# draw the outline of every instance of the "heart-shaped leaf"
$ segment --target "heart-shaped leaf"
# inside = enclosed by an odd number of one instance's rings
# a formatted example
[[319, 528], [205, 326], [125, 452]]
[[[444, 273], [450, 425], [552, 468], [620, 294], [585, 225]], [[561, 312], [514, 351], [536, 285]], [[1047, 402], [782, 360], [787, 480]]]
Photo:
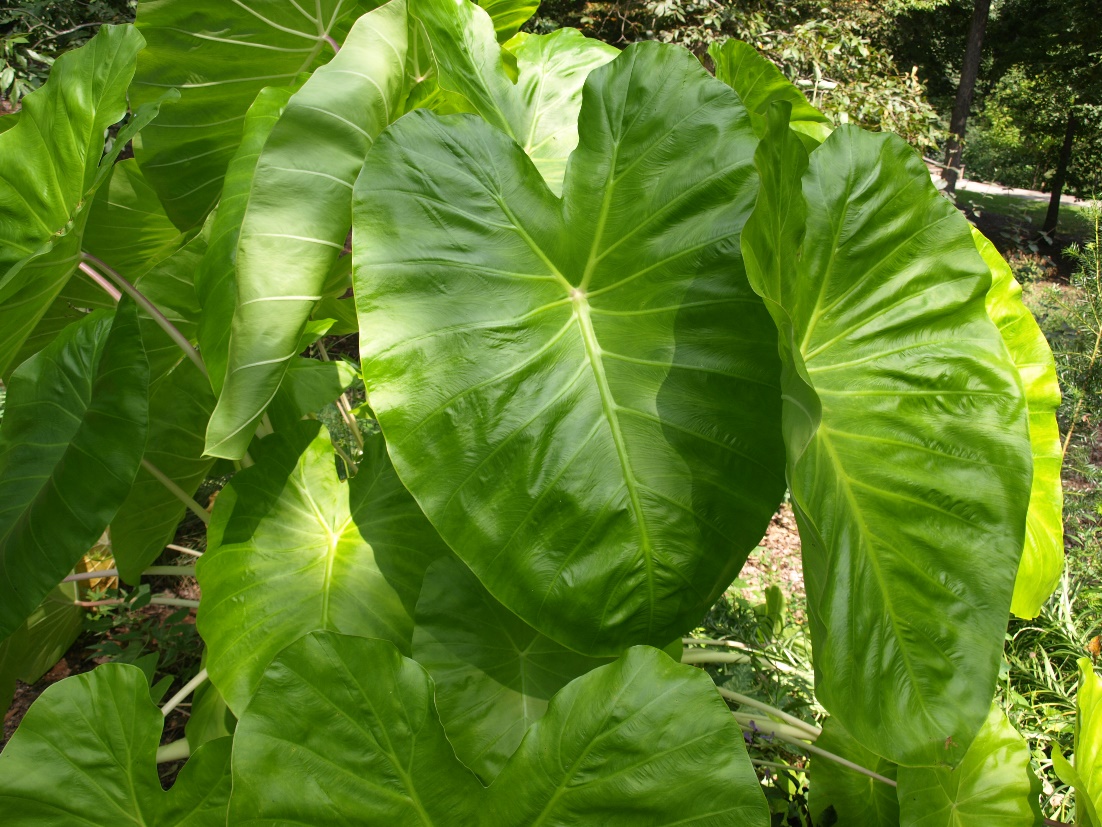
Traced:
[[986, 299], [987, 313], [998, 327], [1025, 387], [1033, 462], [1032, 485], [1026, 523], [1025, 543], [1015, 582], [1011, 611], [1021, 618], [1034, 618], [1058, 585], [1064, 568], [1062, 454], [1056, 411], [1062, 400], [1053, 354], [1041, 329], [1021, 299], [1021, 287], [1014, 278], [1011, 268], [988, 240], [973, 226], [972, 231], [976, 246], [992, 274], [992, 285]]
[[[231, 739], [221, 739], [204, 746], [188, 761], [168, 793], [162, 789], [156, 767], [156, 755], [164, 718], [151, 700], [149, 686], [141, 670], [131, 665], [108, 664], [50, 686], [32, 706], [0, 756], [0, 807], [6, 827], [67, 827], [97, 824], [130, 825], [145, 827], [223, 827], [226, 823]], [[67, 733], [60, 743], [57, 733]]]
[[297, 344], [316, 301], [321, 298], [326, 278], [345, 244], [350, 226], [352, 186], [374, 137], [399, 114], [408, 88], [405, 64], [408, 22], [404, 0], [393, 0], [356, 21], [337, 57], [316, 72], [288, 102], [258, 158], [240, 233], [236, 262], [237, 293], [225, 381], [207, 432], [207, 454], [237, 459], [243, 455], [264, 412], [277, 390], [290, 362], [301, 350]]
[[236, 730], [230, 824], [317, 823], [320, 818], [391, 827], [478, 824], [488, 827], [547, 827], [571, 824], [660, 827], [691, 822], [759, 827], [768, 824], [768, 812], [735, 723], [707, 676], [643, 646], [569, 684], [552, 700], [544, 718], [532, 727], [497, 781], [487, 791], [455, 757], [433, 708], [434, 686], [425, 670], [384, 642], [315, 632], [287, 648], [274, 662]]
[[89, 548], [98, 540], [126, 497], [135, 478], [145, 446], [148, 423], [148, 367], [133, 303], [124, 299], [113, 316], [101, 310], [65, 330], [56, 340], [16, 370], [9, 385], [0, 435], [0, 640], [15, 631]]
[[817, 697], [861, 745], [891, 760], [908, 765], [956, 764], [988, 715], [1023, 538], [1031, 477], [1029, 436], [1022, 381], [984, 307], [991, 274], [977, 253], [966, 221], [934, 188], [921, 158], [899, 138], [841, 126], [809, 157], [787, 125], [785, 102], [770, 108], [770, 129], [757, 154], [762, 181], [757, 207], [741, 238], [752, 285], [766, 300], [777, 323], [785, 366], [785, 430], [792, 501], [800, 529], [815, 659]]
[[498, 600], [539, 631], [580, 652], [610, 656], [639, 641], [662, 646], [694, 625], [736, 573], [761, 535], [783, 492], [776, 331], [742, 275], [737, 239], [757, 186], [750, 166], [755, 140], [745, 111], [729, 88], [710, 77], [686, 49], [639, 43], [589, 76], [579, 127], [581, 141], [569, 164], [562, 202], [554, 196], [520, 146], [475, 116], [410, 113], [382, 135], [369, 155], [356, 188], [354, 267], [364, 381], [399, 474], [444, 538]]
[[409, 652], [414, 610], [426, 567], [447, 550], [392, 470], [380, 437], [368, 439], [358, 473], [350, 483], [338, 478], [330, 436], [318, 422], [304, 422], [264, 439], [257, 450], [256, 464], [235, 476], [231, 484], [220, 493], [213, 516], [207, 552], [197, 565], [197, 576], [204, 592], [197, 625], [208, 647], [206, 668], [232, 710], [240, 716], [255, 691], [268, 665], [280, 650], [309, 631], [327, 630], [385, 638]]
[[1042, 785], [1030, 767], [1030, 747], [1007, 719], [1005, 714], [997, 706], [992, 708], [983, 728], [973, 741], [960, 765], [955, 768], [898, 768], [899, 827], [1034, 827], [1042, 822], [1039, 800]]
[[412, 649], [414, 658], [428, 671], [436, 687], [436, 706], [448, 738], [460, 760], [487, 782], [492, 781], [515, 751], [528, 728], [543, 715], [552, 696], [573, 679], [609, 661], [577, 654], [537, 632], [498, 603], [462, 563], [450, 556], [437, 561], [428, 569], [417, 607]]
[[169, 216], [182, 230], [198, 226], [217, 201], [228, 165], [240, 142], [246, 112], [263, 86], [286, 85], [328, 61], [350, 20], [367, 9], [359, 3], [342, 0], [321, 0], [303, 4], [281, 0], [161, 0], [138, 5], [136, 27], [145, 36], [146, 47], [141, 54], [130, 95], [136, 106], [159, 96], [167, 88], [177, 88], [183, 93], [178, 103], [165, 109], [160, 118], [143, 132], [134, 149], [142, 170], [161, 197]]

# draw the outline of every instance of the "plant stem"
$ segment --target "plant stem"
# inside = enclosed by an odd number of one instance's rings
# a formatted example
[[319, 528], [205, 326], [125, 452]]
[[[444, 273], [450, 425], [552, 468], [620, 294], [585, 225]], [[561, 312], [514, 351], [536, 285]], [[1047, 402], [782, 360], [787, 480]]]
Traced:
[[93, 269], [82, 262], [77, 267], [84, 273], [96, 284], [102, 289], [116, 302], [121, 300], [122, 294], [112, 284]]
[[[194, 575], [195, 569], [191, 566], [154, 566], [143, 571], [142, 575], [152, 576], [156, 575], [167, 576], [187, 576]], [[116, 577], [120, 575], [117, 569], [103, 569], [105, 570], [82, 572], [67, 576], [62, 582], [72, 582], [92, 580], [104, 577]]]
[[186, 738], [158, 747], [156, 755], [156, 762], [159, 764], [182, 760], [190, 757], [190, 747]]
[[732, 713], [744, 731], [776, 738], [789, 744], [842, 765], [854, 771], [896, 788], [898, 784], [893, 780], [835, 754], [807, 742], [809, 740], [807, 735], [793, 727], [771, 721], [737, 713]]
[[203, 553], [192, 549], [170, 543], [166, 545], [166, 548], [192, 556], [197, 558], [203, 556]]
[[210, 512], [206, 510], [172, 480], [144, 457], [141, 461], [141, 466], [159, 481], [206, 525], [210, 524]]
[[795, 766], [759, 759], [751, 759], [751, 763], [756, 766], [760, 766], [779, 770], [783, 770], [797, 772], [803, 772], [805, 771]]
[[188, 682], [161, 708], [162, 715], [166, 717], [183, 701], [209, 678], [207, 670], [203, 667], [194, 678]]
[[689, 651], [683, 652], [681, 662], [687, 664], [700, 664], [749, 663], [753, 660], [749, 655], [732, 652]]
[[705, 638], [695, 638], [687, 637], [682, 639], [683, 645], [694, 645], [717, 646], [736, 648], [749, 650], [750, 647], [739, 641], [711, 639]]
[[333, 48], [335, 54], [339, 53], [340, 47], [338, 43], [329, 35], [327, 34], [323, 36], [325, 41]]
[[781, 710], [750, 697], [726, 689], [721, 687], [717, 687], [719, 694], [728, 700], [760, 710], [779, 719], [783, 722], [804, 730], [811, 739], [817, 739], [822, 733], [821, 729]]
[[[199, 601], [187, 599], [155, 596], [150, 599], [150, 603], [157, 605], [161, 605], [192, 608], [198, 608], [200, 604]], [[106, 599], [108, 600], [90, 601], [73, 601], [73, 605], [88, 608], [94, 608], [102, 606], [121, 605], [129, 601], [122, 599]]]
[[100, 272], [114, 282], [122, 292], [131, 297], [165, 332], [193, 363], [197, 366], [204, 376], [208, 375], [206, 367], [198, 352], [184, 335], [167, 319], [162, 312], [139, 291], [136, 287], [101, 260], [90, 254], [82, 252], [83, 261], [78, 265], [81, 270], [102, 286], [100, 279], [94, 277], [101, 275], [86, 264], [90, 261]]

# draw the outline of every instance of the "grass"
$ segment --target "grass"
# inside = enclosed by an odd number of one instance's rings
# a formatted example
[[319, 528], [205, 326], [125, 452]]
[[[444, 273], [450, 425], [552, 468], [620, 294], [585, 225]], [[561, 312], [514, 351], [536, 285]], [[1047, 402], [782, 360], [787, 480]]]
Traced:
[[[991, 194], [963, 191], [957, 192], [957, 206], [963, 209], [968, 208], [977, 213], [991, 213], [1021, 222], [1038, 233], [1044, 222], [1048, 207], [1048, 201], [1034, 200], [1005, 193]], [[1088, 207], [1063, 203], [1060, 209], [1058, 231], [1062, 238], [1084, 239], [1094, 231]]]

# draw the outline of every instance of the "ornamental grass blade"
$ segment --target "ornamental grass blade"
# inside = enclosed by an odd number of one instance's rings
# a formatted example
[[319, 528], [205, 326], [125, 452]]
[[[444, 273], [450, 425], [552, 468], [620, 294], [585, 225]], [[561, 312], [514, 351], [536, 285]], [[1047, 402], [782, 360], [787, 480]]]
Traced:
[[1033, 463], [1032, 487], [1026, 521], [1025, 543], [1015, 582], [1011, 613], [1028, 620], [1036, 616], [1057, 587], [1064, 569], [1062, 454], [1056, 411], [1062, 401], [1053, 353], [1040, 327], [1021, 299], [1022, 288], [1014, 278], [1010, 267], [991, 243], [973, 226], [972, 233], [978, 250], [992, 273], [992, 285], [986, 299], [987, 313], [998, 327], [1025, 388]]
[[385, 638], [409, 653], [414, 609], [426, 568], [447, 550], [392, 470], [380, 437], [368, 438], [358, 474], [348, 483], [337, 476], [334, 451], [328, 434], [318, 422], [303, 422], [264, 439], [255, 450], [255, 465], [239, 473], [219, 495], [213, 516], [207, 552], [197, 565], [197, 576], [204, 593], [197, 623], [208, 648], [206, 668], [235, 715], [245, 709], [273, 658], [286, 646], [309, 631], [326, 630]]
[[352, 188], [366, 154], [379, 132], [399, 114], [408, 89], [405, 65], [408, 24], [404, 0], [393, 0], [357, 20], [338, 54], [330, 63], [318, 70], [288, 102], [258, 158], [240, 232], [236, 262], [236, 296], [225, 381], [208, 428], [206, 453], [237, 460], [244, 454], [263, 413], [275, 395], [291, 360], [301, 351], [297, 346], [315, 303], [321, 298], [327, 275], [343, 249], [351, 223]]
[[765, 299], [777, 323], [785, 369], [785, 427], [789, 486], [800, 530], [815, 660], [817, 697], [859, 743], [882, 756], [904, 765], [956, 764], [988, 716], [1025, 528], [1031, 477], [1031, 457], [1025, 398], [1017, 370], [984, 306], [991, 274], [976, 251], [967, 222], [934, 188], [921, 158], [899, 138], [841, 126], [809, 157], [787, 126], [785, 102], [771, 106], [769, 131], [756, 160], [762, 181], [757, 207], [741, 238], [752, 285]]
[[784, 490], [776, 332], [767, 312], [741, 275], [738, 236], [757, 189], [750, 163], [756, 139], [734, 92], [707, 74], [687, 50], [640, 43], [589, 75], [579, 127], [581, 141], [570, 162], [562, 201], [554, 196], [522, 147], [475, 116], [410, 113], [383, 134], [369, 155], [357, 186], [353, 251], [363, 377], [398, 473], [442, 536], [498, 600], [546, 636], [589, 655], [613, 655], [640, 641], [662, 646], [692, 627], [735, 575], [763, 532]]
[[[138, 827], [223, 827], [226, 823], [231, 739], [223, 738], [205, 745], [192, 756], [169, 791], [162, 790], [155, 758], [165, 718], [151, 699], [145, 675], [134, 665], [108, 664], [50, 686], [34, 703], [0, 756], [0, 807], [6, 827], [69, 827], [94, 824], [131, 825]], [[59, 744], [58, 733], [66, 733]]]
[[125, 499], [136, 476], [146, 441], [148, 422], [148, 368], [134, 305], [124, 298], [114, 316], [100, 310], [66, 329], [56, 340], [17, 369], [9, 386], [0, 435], [0, 640], [14, 632], [102, 534]]

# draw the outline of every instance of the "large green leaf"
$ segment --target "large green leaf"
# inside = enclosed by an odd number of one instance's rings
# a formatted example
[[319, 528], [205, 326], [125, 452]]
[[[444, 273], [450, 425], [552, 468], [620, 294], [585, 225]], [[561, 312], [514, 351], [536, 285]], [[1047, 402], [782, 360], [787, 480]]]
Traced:
[[788, 126], [797, 132], [809, 152], [828, 137], [832, 129], [830, 119], [809, 104], [804, 96], [781, 72], [775, 65], [747, 43], [731, 39], [721, 43], [714, 41], [707, 50], [714, 62], [716, 77], [732, 87], [750, 112], [757, 132], [763, 136], [766, 131], [766, 114], [773, 101], [785, 101], [792, 107]]
[[973, 741], [960, 765], [955, 768], [898, 768], [898, 795], [901, 827], [1033, 827], [1042, 823], [1039, 801], [1041, 785], [1031, 768], [1029, 746], [996, 705], [991, 710], [983, 728]]
[[83, 249], [106, 263], [133, 283], [137, 282], [153, 264], [172, 254], [186, 239], [167, 216], [156, 194], [142, 175], [135, 159], [130, 158], [114, 164], [109, 182], [98, 191], [92, 205], [83, 241]]
[[358, 374], [353, 366], [343, 360], [326, 362], [305, 358], [298, 358], [291, 361], [285, 378], [269, 409], [270, 421], [276, 430], [286, 429], [307, 415], [317, 413], [326, 405], [332, 402], [354, 382]]
[[[847, 827], [899, 827], [899, 805], [895, 787], [848, 768], [836, 761], [814, 756], [812, 763], [809, 802], [809, 809], [817, 825], [828, 808], [833, 808], [836, 819], [833, 823]], [[897, 767], [859, 744], [843, 729], [835, 718], [830, 717], [824, 722], [822, 735], [815, 742], [816, 746], [881, 775], [895, 780]]]
[[73, 583], [62, 583], [50, 592], [40, 605], [12, 635], [0, 643], [0, 710], [7, 710], [13, 698], [16, 679], [32, 685], [59, 661], [83, 629], [83, 610], [74, 603], [78, 596], [77, 585]]
[[225, 827], [229, 790], [230, 739], [221, 739], [201, 748], [184, 767], [170, 791], [162, 790], [155, 761], [164, 718], [150, 698], [149, 686], [141, 670], [131, 665], [109, 664], [51, 686], [32, 706], [0, 756], [0, 807], [6, 827], [72, 827], [76, 825], [139, 825], [143, 827]]
[[258, 158], [240, 235], [236, 263], [237, 294], [225, 381], [207, 433], [207, 454], [238, 459], [246, 450], [261, 416], [277, 391], [291, 359], [299, 353], [298, 343], [315, 301], [321, 298], [327, 275], [343, 249], [351, 223], [351, 192], [365, 155], [377, 135], [397, 114], [408, 90], [405, 63], [408, 23], [404, 0], [393, 0], [356, 21], [339, 54], [326, 66], [318, 70], [288, 102]]
[[737, 240], [756, 188], [750, 159], [756, 142], [745, 112], [730, 89], [708, 76], [687, 50], [640, 43], [590, 75], [580, 123], [581, 142], [570, 161], [563, 202], [554, 197], [522, 148], [475, 116], [410, 113], [382, 135], [368, 157], [356, 192], [354, 259], [363, 377], [399, 474], [447, 541], [500, 602], [547, 636], [587, 654], [614, 655], [633, 642], [663, 645], [694, 625], [736, 573], [761, 535], [783, 492], [776, 333], [766, 312], [743, 278]]
[[[160, 383], [150, 400], [149, 438], [144, 458], [191, 496], [205, 478], [215, 460], [202, 456], [205, 426], [214, 402], [209, 382], [191, 361], [186, 359]], [[112, 549], [120, 575], [129, 583], [137, 584], [142, 572], [154, 562], [174, 536], [187, 508], [167, 487], [143, 467], [139, 472], [130, 491], [111, 524]]]
[[211, 220], [210, 242], [195, 275], [195, 285], [202, 312], [199, 321], [198, 337], [201, 351], [215, 392], [220, 392], [224, 381], [229, 350], [229, 338], [237, 295], [235, 270], [238, 241], [257, 161], [266, 141], [293, 92], [289, 86], [263, 89], [247, 112], [244, 122], [242, 140], [227, 169], [218, 206]]
[[984, 307], [991, 276], [975, 248], [966, 220], [936, 192], [921, 158], [899, 138], [842, 126], [809, 156], [786, 124], [784, 102], [770, 109], [770, 132], [757, 153], [762, 180], [758, 204], [741, 240], [752, 285], [766, 300], [780, 332], [786, 398], [784, 420], [791, 494], [802, 540], [819, 699], [860, 744], [900, 764], [923, 765], [959, 761], [988, 714], [1025, 527], [1031, 477], [1029, 438], [1022, 381]]
[[488, 827], [550, 827], [554, 825], [669, 825], [689, 823], [762, 827], [768, 823], [767, 808], [732, 718], [705, 674], [675, 663], [660, 652], [641, 647], [571, 683], [553, 699], [544, 718], [532, 727], [496, 783], [486, 791], [455, 757], [433, 709], [434, 686], [424, 669], [384, 642], [315, 632], [292, 645], [274, 662], [236, 730], [230, 824], [346, 822], [390, 827], [479, 824]]
[[1064, 551], [1062, 515], [1063, 495], [1061, 472], [1063, 458], [1056, 412], [1062, 400], [1053, 354], [1040, 327], [1021, 299], [1021, 287], [1014, 278], [1011, 268], [988, 240], [973, 226], [972, 231], [976, 246], [992, 274], [992, 285], [986, 299], [987, 313], [998, 327], [1025, 387], [1033, 462], [1032, 488], [1026, 522], [1025, 544], [1015, 583], [1011, 611], [1020, 618], [1034, 618], [1058, 585], [1064, 568]]
[[505, 50], [496, 42], [493, 23], [483, 8], [467, 0], [444, 3], [433, 0], [412, 0], [411, 12], [425, 26], [436, 62], [440, 86], [467, 99], [472, 109], [491, 124], [514, 138], [530, 157], [556, 195], [561, 194], [567, 158], [578, 143], [577, 125], [583, 86], [590, 71], [614, 59], [618, 50], [568, 28], [543, 36], [521, 34], [508, 43]]
[[139, 4], [136, 25], [148, 44], [140, 56], [130, 95], [136, 106], [159, 95], [164, 89], [176, 87], [183, 93], [178, 103], [166, 108], [158, 120], [143, 132], [134, 149], [143, 172], [160, 195], [173, 222], [185, 229], [199, 225], [218, 199], [226, 169], [239, 144], [246, 112], [264, 86], [287, 85], [331, 59], [334, 51], [327, 38], [340, 37], [348, 17], [361, 13], [363, 4], [346, 0], [317, 0], [313, 3], [299, 3], [288, 0], [152, 0]]
[[539, 5], [539, 0], [480, 0], [479, 4], [487, 13], [493, 22], [495, 33], [499, 41], [505, 42], [515, 35], [519, 30], [535, 13]]
[[81, 239], [95, 192], [108, 178], [115, 159], [132, 135], [157, 113], [157, 101], [139, 111], [117, 137], [111, 152], [102, 160], [105, 130], [126, 113], [126, 91], [143, 38], [131, 27], [104, 26], [89, 43], [58, 58], [44, 87], [25, 97], [19, 122], [0, 136], [0, 375], [8, 376], [26, 341], [55, 301], [79, 262]]
[[309, 631], [326, 630], [385, 638], [408, 653], [413, 629], [413, 614], [426, 567], [447, 550], [395, 475], [380, 437], [368, 439], [357, 475], [350, 484], [339, 480], [328, 435], [318, 422], [304, 422], [261, 441], [256, 465], [238, 474], [217, 500], [209, 549], [196, 568], [203, 595], [197, 625], [208, 647], [207, 669], [234, 713], [242, 713], [271, 661], [280, 650]]
[[528, 727], [543, 715], [551, 697], [573, 679], [607, 662], [572, 652], [533, 629], [498, 603], [462, 563], [450, 556], [436, 562], [428, 569], [417, 608], [412, 650], [414, 658], [428, 671], [436, 687], [436, 705], [448, 738], [460, 760], [487, 782], [492, 781], [518, 746]]
[[135, 477], [146, 442], [148, 419], [148, 368], [133, 303], [122, 301], [114, 317], [101, 310], [65, 330], [55, 341], [16, 370], [9, 385], [0, 435], [0, 639], [14, 632], [100, 536], [124, 500]]
[[1054, 753], [1054, 765], [1063, 780], [1074, 787], [1077, 813], [1077, 824], [1081, 827], [1100, 827], [1099, 814], [1102, 810], [1102, 681], [1094, 670], [1093, 662], [1088, 657], [1078, 660], [1079, 680], [1076, 702], [1078, 715], [1076, 723], [1074, 750], [1074, 766], [1070, 765], [1056, 749]]

